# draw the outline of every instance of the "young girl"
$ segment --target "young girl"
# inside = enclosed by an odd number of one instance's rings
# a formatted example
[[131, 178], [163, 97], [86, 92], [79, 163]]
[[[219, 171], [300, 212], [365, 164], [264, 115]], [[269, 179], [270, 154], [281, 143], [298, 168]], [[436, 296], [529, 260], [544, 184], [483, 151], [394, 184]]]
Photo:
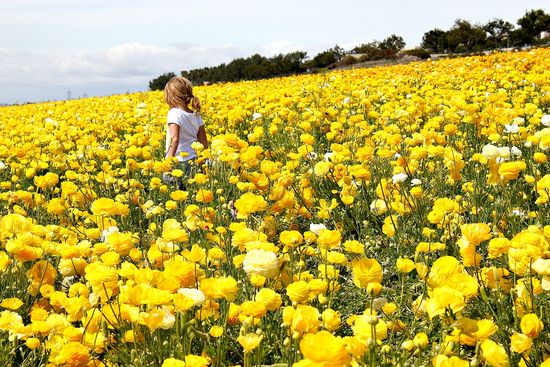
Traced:
[[[172, 157], [176, 157], [180, 163], [180, 166], [185, 175], [189, 175], [193, 161], [197, 155], [191, 144], [197, 141], [201, 143], [206, 150], [208, 143], [203, 121], [200, 115], [201, 104], [198, 98], [193, 95], [192, 83], [187, 79], [183, 77], [173, 77], [166, 85], [164, 91], [165, 100], [170, 108], [167, 117], [166, 150], [166, 158]], [[174, 182], [174, 178], [165, 176], [165, 180]], [[182, 182], [178, 180], [178, 186], [182, 187]]]

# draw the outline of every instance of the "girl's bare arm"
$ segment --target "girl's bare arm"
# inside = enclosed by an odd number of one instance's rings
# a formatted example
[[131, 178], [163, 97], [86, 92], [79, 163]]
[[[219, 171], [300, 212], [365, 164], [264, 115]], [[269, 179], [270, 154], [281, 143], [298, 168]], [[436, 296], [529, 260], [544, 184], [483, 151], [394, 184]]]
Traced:
[[203, 145], [204, 149], [207, 149], [208, 147], [208, 141], [204, 125], [202, 125], [201, 127], [200, 125], [197, 135], [197, 141]]
[[175, 157], [176, 153], [179, 143], [179, 132], [180, 126], [174, 123], [170, 123], [169, 126], [169, 130], [171, 139], [171, 143], [167, 153], [167, 157]]

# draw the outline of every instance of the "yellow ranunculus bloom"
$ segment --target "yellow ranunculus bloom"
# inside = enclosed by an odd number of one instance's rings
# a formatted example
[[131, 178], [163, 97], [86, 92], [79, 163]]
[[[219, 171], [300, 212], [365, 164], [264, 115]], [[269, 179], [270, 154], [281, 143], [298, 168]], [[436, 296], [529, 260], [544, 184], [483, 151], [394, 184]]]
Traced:
[[348, 365], [351, 361], [351, 356], [346, 349], [342, 339], [333, 335], [327, 331], [321, 331], [314, 334], [308, 334], [300, 341], [300, 350], [303, 356], [315, 364], [322, 365], [328, 367], [343, 367]]
[[370, 259], [365, 258], [361, 259], [352, 261], [353, 278], [354, 284], [358, 287], [363, 288], [367, 288], [368, 284], [373, 282], [380, 283], [382, 280], [383, 274], [381, 265], [374, 259]]
[[243, 348], [245, 353], [249, 353], [251, 352], [258, 347], [260, 343], [263, 338], [263, 335], [259, 335], [255, 333], [247, 333], [243, 335], [241, 335], [236, 339]]

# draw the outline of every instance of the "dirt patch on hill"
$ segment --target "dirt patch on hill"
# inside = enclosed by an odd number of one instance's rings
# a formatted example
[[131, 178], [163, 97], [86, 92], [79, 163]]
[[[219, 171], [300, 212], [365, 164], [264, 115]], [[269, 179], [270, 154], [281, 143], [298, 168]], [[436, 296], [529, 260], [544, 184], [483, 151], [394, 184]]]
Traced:
[[339, 66], [334, 69], [339, 70], [345, 70], [361, 68], [366, 68], [386, 66], [396, 65], [403, 64], [407, 64], [412, 62], [423, 61], [419, 57], [408, 55], [404, 55], [406, 56], [399, 57], [395, 59], [386, 59], [370, 61], [356, 63], [348, 65]]

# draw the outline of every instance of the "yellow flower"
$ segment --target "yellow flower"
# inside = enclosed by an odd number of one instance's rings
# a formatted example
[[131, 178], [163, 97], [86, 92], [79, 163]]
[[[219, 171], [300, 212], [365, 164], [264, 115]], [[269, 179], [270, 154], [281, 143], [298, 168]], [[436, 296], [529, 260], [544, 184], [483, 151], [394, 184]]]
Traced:
[[235, 279], [231, 277], [220, 277], [218, 278], [207, 278], [203, 279], [200, 283], [199, 289], [203, 292], [207, 299], [218, 299], [222, 298], [229, 301], [233, 301], [237, 294], [239, 288]]
[[194, 263], [200, 263], [205, 259], [206, 255], [206, 250], [196, 244], [194, 244], [190, 250], [187, 249], [183, 251], [182, 255], [186, 258], [185, 259]]
[[312, 361], [316, 365], [328, 367], [343, 367], [348, 365], [351, 361], [351, 356], [347, 351], [343, 340], [339, 337], [334, 336], [329, 332], [324, 330], [314, 334], [307, 334], [300, 342], [300, 350], [305, 359]]
[[160, 367], [186, 367], [185, 361], [174, 358], [168, 358], [164, 360], [162, 366]]
[[301, 303], [306, 302], [309, 298], [310, 294], [310, 288], [306, 281], [300, 280], [301, 281], [294, 282], [288, 285], [286, 289], [286, 292], [291, 301], [297, 303]]
[[487, 240], [491, 238], [491, 228], [487, 224], [483, 223], [471, 223], [461, 225], [462, 238], [460, 239], [464, 242], [466, 242], [465, 246], [476, 246], [482, 242]]
[[62, 347], [57, 356], [53, 357], [53, 362], [57, 364], [64, 365], [68, 367], [86, 367], [90, 359], [90, 355], [88, 350], [85, 346], [78, 342], [69, 342]]
[[264, 304], [267, 310], [272, 311], [276, 311], [282, 304], [282, 298], [280, 294], [269, 288], [263, 288], [258, 291], [255, 297], [256, 301]]
[[341, 233], [337, 230], [321, 229], [319, 233], [317, 238], [317, 242], [320, 248], [325, 249], [332, 249], [339, 246], [341, 241]]
[[176, 190], [170, 193], [170, 198], [175, 201], [178, 202], [183, 201], [188, 199], [189, 195], [188, 191]]
[[185, 357], [185, 367], [207, 367], [209, 364], [208, 360], [205, 357], [191, 354], [190, 354]]
[[302, 305], [298, 305], [296, 309], [290, 306], [285, 307], [283, 310], [283, 324], [290, 327], [293, 332], [302, 333], [312, 333], [317, 332], [321, 325], [319, 318], [321, 316], [318, 310], [312, 306]]
[[110, 249], [116, 252], [121, 256], [127, 256], [130, 252], [139, 241], [139, 240], [136, 234], [125, 232], [113, 232], [107, 236], [106, 242]]
[[459, 343], [464, 345], [475, 346], [478, 342], [478, 341], [487, 339], [495, 333], [499, 329], [492, 320], [485, 319], [479, 320], [475, 320], [464, 317], [461, 318], [454, 324], [455, 328], [452, 333], [448, 336], [447, 340]]
[[322, 316], [323, 325], [327, 330], [332, 331], [336, 330], [340, 327], [341, 321], [341, 320], [340, 316], [338, 312], [332, 309], [328, 308], [329, 309], [324, 310], [321, 316]]
[[289, 231], [284, 231], [280, 233], [279, 238], [280, 242], [289, 247], [295, 247], [303, 243], [304, 239], [301, 233], [297, 231], [293, 230]]
[[259, 346], [260, 343], [263, 338], [263, 335], [259, 335], [255, 333], [246, 333], [248, 334], [241, 335], [236, 339], [243, 348], [245, 353], [249, 353]]
[[420, 349], [425, 349], [428, 345], [429, 340], [427, 335], [423, 332], [420, 332], [415, 335], [413, 340], [415, 347], [419, 348]]
[[47, 172], [44, 176], [35, 176], [34, 178], [34, 182], [36, 186], [44, 190], [47, 189], [54, 187], [59, 181], [59, 176], [56, 174], [51, 172]]
[[94, 215], [103, 216], [118, 215], [125, 216], [129, 214], [129, 207], [125, 204], [116, 202], [112, 199], [108, 198], [101, 198], [94, 201], [91, 206], [91, 210]]
[[16, 310], [20, 308], [23, 304], [23, 302], [18, 298], [6, 298], [5, 300], [4, 298], [0, 304], [0, 308], [1, 307], [11, 310]]
[[220, 326], [214, 325], [216, 326], [212, 326], [209, 331], [209, 335], [215, 338], [221, 337], [223, 334], [224, 330], [222, 326]]
[[447, 287], [439, 287], [434, 289], [430, 298], [426, 302], [426, 310], [431, 320], [435, 316], [445, 315], [448, 308], [455, 314], [463, 310], [466, 305], [464, 301], [464, 295], [460, 292], [452, 288]]
[[414, 270], [415, 266], [414, 262], [410, 259], [398, 258], [396, 262], [396, 266], [398, 271], [402, 273], [408, 273], [413, 270]]
[[237, 217], [243, 219], [247, 218], [251, 214], [258, 212], [264, 211], [267, 209], [268, 205], [263, 197], [249, 192], [243, 194], [240, 198], [235, 201], [234, 205], [237, 212]]
[[435, 367], [468, 367], [471, 365], [468, 361], [460, 359], [459, 357], [455, 356], [448, 357], [448, 356], [441, 354], [439, 354], [432, 359], [432, 365]]
[[520, 172], [525, 170], [527, 167], [525, 161], [517, 161], [513, 162], [504, 162], [499, 166], [498, 171], [500, 178], [503, 182], [507, 182], [518, 178]]
[[356, 316], [353, 322], [352, 330], [353, 330], [355, 336], [359, 338], [362, 342], [367, 344], [375, 340], [379, 343], [388, 337], [388, 327], [385, 321], [378, 317], [374, 312], [367, 311], [362, 315]]
[[509, 367], [509, 361], [508, 356], [504, 348], [500, 345], [489, 339], [482, 341], [480, 349], [482, 357], [489, 366], [494, 367]]
[[377, 260], [373, 259], [364, 258], [362, 259], [352, 261], [353, 278], [354, 284], [358, 287], [366, 289], [369, 284], [374, 282], [381, 283], [383, 275], [382, 267]]
[[539, 337], [540, 333], [544, 328], [544, 325], [537, 315], [532, 313], [524, 315], [521, 319], [520, 326], [522, 333], [528, 336], [533, 339]]
[[30, 338], [28, 338], [25, 342], [25, 344], [30, 350], [38, 348], [41, 344], [40, 340], [36, 338], [32, 337]]
[[166, 241], [185, 242], [188, 240], [188, 235], [186, 230], [182, 228], [181, 223], [175, 219], [171, 218], [164, 221], [163, 226], [162, 236]]
[[532, 338], [531, 338], [524, 334], [520, 333], [514, 332], [511, 337], [511, 350], [516, 353], [529, 353], [531, 349], [532, 345]]

